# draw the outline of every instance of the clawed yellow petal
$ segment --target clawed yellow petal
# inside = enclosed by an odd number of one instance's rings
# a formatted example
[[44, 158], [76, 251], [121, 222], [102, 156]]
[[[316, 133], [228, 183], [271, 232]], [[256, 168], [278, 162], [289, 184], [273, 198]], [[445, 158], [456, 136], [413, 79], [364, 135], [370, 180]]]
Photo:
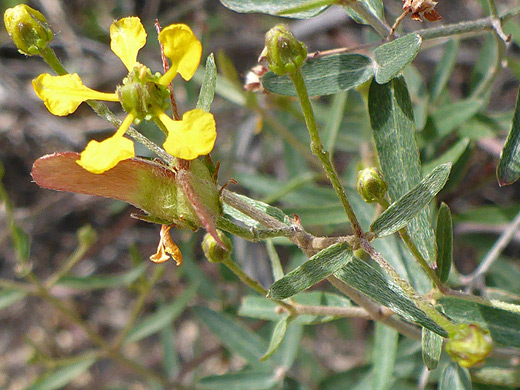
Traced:
[[81, 158], [76, 162], [83, 168], [90, 172], [98, 174], [102, 173], [116, 166], [118, 162], [135, 156], [134, 145], [132, 141], [123, 137], [122, 135], [116, 135], [101, 142], [94, 141], [90, 141], [86, 148], [81, 154]]
[[81, 155], [80, 160], [76, 160], [79, 165], [88, 171], [97, 174], [102, 173], [116, 166], [118, 162], [135, 156], [134, 145], [131, 140], [124, 138], [124, 134], [135, 118], [134, 114], [129, 114], [125, 119], [115, 134], [111, 137], [101, 142], [91, 140]]
[[214, 146], [216, 138], [216, 125], [213, 115], [200, 109], [195, 109], [184, 114], [181, 121], [174, 121], [163, 113], [158, 117], [168, 130], [168, 135], [164, 145], [165, 150], [172, 156], [187, 160], [192, 160], [201, 155], [205, 155], [211, 152]]
[[199, 65], [202, 52], [202, 45], [195, 36], [189, 26], [182, 24], [173, 24], [163, 29], [159, 35], [159, 40], [162, 44], [164, 48], [164, 53], [171, 61], [171, 65], [169, 71], [161, 78], [160, 83], [165, 86], [170, 83], [178, 72], [186, 80], [190, 80]]
[[138, 51], [145, 45], [147, 35], [143, 26], [138, 17], [127, 17], [113, 22], [110, 28], [111, 46], [112, 51], [120, 58], [128, 70], [131, 71], [136, 63]]
[[45, 105], [52, 114], [60, 116], [68, 115], [74, 112], [81, 103], [87, 100], [95, 100], [118, 101], [116, 93], [106, 93], [98, 92], [87, 87], [83, 84], [78, 74], [69, 74], [61, 76], [53, 76], [49, 74], [41, 74], [38, 78], [34, 79], [32, 83], [35, 91], [38, 97], [43, 100]]

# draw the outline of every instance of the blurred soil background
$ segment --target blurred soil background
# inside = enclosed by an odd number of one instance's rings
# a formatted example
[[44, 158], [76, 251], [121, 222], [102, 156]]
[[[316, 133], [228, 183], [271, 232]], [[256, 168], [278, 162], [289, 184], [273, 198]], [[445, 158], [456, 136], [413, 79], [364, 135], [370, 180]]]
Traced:
[[[58, 151], [81, 151], [90, 139], [102, 139], [113, 132], [113, 128], [83, 104], [75, 114], [62, 118], [51, 115], [32, 91], [31, 80], [41, 73], [51, 72], [39, 57], [24, 57], [16, 50], [2, 27], [0, 34], [0, 159], [5, 171], [3, 181], [13, 205], [16, 221], [31, 237], [31, 267], [35, 274], [44, 280], [78, 247], [77, 230], [90, 224], [98, 234], [98, 241], [74, 270], [74, 275], [116, 274], [130, 269], [135, 262], [154, 253], [159, 237], [159, 227], [129, 217], [136, 209], [115, 201], [41, 189], [31, 181], [31, 166], [38, 157]], [[79, 73], [87, 86], [100, 91], [112, 92], [126, 74], [124, 66], [109, 48], [109, 26], [114, 19], [132, 15], [140, 17], [148, 33], [149, 44], [139, 53], [139, 61], [158, 71], [162, 70], [154, 26], [155, 18], [162, 26], [180, 22], [189, 24], [203, 43], [203, 60], [210, 53], [223, 53], [231, 59], [241, 79], [255, 63], [263, 47], [263, 35], [281, 19], [262, 15], [233, 13], [215, 0], [169, 1], [163, 0], [124, 1], [116, 0], [91, 1], [40, 0], [27, 3], [44, 13], [56, 35], [52, 45], [68, 71]], [[25, 389], [50, 363], [45, 357], [62, 358], [86, 351], [91, 345], [81, 330], [37, 297], [28, 297], [0, 312], [0, 389], [12, 390]], [[258, 116], [218, 96], [211, 107], [217, 121], [218, 137], [212, 159], [221, 161], [220, 185], [237, 173], [263, 172], [283, 179], [285, 173], [276, 163], [282, 152], [272, 132], [257, 132]], [[175, 231], [174, 240], [181, 242], [185, 257], [200, 268], [188, 270], [169, 262], [144, 307], [143, 315], [155, 309], [159, 302], [171, 302], [185, 290], [185, 281], [195, 276], [189, 272], [200, 272], [215, 284], [216, 298], [199, 293], [192, 302], [215, 307], [236, 306], [246, 289], [218, 267], [205, 261], [198, 244], [202, 232]], [[494, 173], [507, 127], [498, 136], [480, 140], [468, 166], [463, 193], [445, 195], [455, 213], [480, 204], [514, 204], [520, 194], [518, 184], [498, 191]], [[131, 288], [87, 291], [56, 287], [51, 292], [67, 305], [75, 306], [89, 325], [108, 340], [126, 323], [135, 294]], [[188, 383], [192, 375], [221, 373], [242, 362], [230, 361], [218, 344], [187, 312], [175, 322], [175, 343], [180, 362], [179, 376]], [[285, 20], [298, 38], [306, 43], [310, 51], [359, 46], [366, 42], [368, 29], [355, 23], [338, 7], [310, 20]], [[337, 343], [337, 328], [330, 323], [313, 329], [313, 337], [304, 338], [303, 347], [317, 355], [324, 369], [333, 372], [356, 365], [365, 358], [365, 335], [371, 323], [361, 320], [349, 322], [356, 337]], [[109, 384], [120, 383], [131, 389], [145, 389], [145, 384], [125, 368], [107, 361], [75, 380], [67, 389], [101, 389]], [[453, 97], [463, 96], [469, 84], [469, 71], [477, 59], [482, 37], [463, 40], [454, 75], [448, 84]], [[235, 241], [235, 255], [248, 271], [268, 286], [272, 281], [264, 246]], [[17, 280], [23, 271], [17, 262], [5, 220], [5, 206], [0, 204], [0, 279]], [[480, 3], [473, 0], [441, 1], [437, 8], [445, 24], [484, 17]], [[499, 111], [508, 111], [514, 108], [518, 79], [506, 69], [495, 81], [490, 108]], [[157, 337], [150, 337], [143, 342], [129, 345], [124, 353], [149, 367], [161, 367], [162, 352]], [[196, 81], [186, 83], [177, 77], [175, 91], [182, 112], [194, 107], [199, 86]], [[428, 79], [441, 55], [441, 48], [431, 43], [432, 47], [422, 51], [413, 64]], [[471, 249], [459, 245], [456, 250], [459, 269], [467, 273], [475, 267]], [[401, 1], [385, 1], [387, 20], [393, 21], [400, 12]], [[484, 231], [489, 227], [465, 224], [457, 228], [496, 237], [501, 231]], [[356, 157], [342, 152], [337, 159], [340, 171]], [[430, 24], [405, 20], [405, 32], [423, 28]], [[1, 0], [1, 11], [20, 2]], [[514, 5], [515, 1], [498, 1], [501, 10]], [[509, 250], [518, 252], [520, 236]], [[509, 50], [517, 56], [519, 48], [514, 42]], [[154, 264], [149, 263], [147, 273], [153, 273]], [[121, 113], [117, 105], [110, 105], [116, 113]], [[241, 192], [240, 183], [231, 189]], [[141, 147], [138, 154], [149, 156]]]

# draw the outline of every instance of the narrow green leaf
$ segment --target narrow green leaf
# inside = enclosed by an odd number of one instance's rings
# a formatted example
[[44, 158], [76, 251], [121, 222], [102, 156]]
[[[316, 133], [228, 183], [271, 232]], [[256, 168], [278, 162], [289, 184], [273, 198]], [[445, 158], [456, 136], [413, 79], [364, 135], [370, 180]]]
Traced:
[[485, 103], [485, 100], [472, 98], [449, 103], [440, 107], [430, 115], [435, 127], [435, 136], [438, 138], [442, 138], [450, 134], [454, 130], [469, 120], [478, 113]]
[[[315, 3], [315, 0], [293, 0], [289, 1], [269, 0], [220, 0], [224, 6], [236, 12], [243, 13], [262, 13], [277, 16], [285, 11], [311, 3]], [[287, 17], [301, 19], [308, 19], [322, 12], [327, 7], [323, 6], [311, 10], [283, 15]]]
[[[254, 296], [246, 296], [242, 301], [239, 310], [239, 315], [247, 317], [273, 321], [279, 321], [284, 318], [288, 317], [288, 313], [280, 313], [278, 309], [279, 305], [275, 302], [267, 298], [256, 295]], [[341, 296], [331, 293], [316, 291], [309, 292], [303, 292], [292, 297], [295, 302], [303, 305], [318, 306], [347, 307], [353, 306], [349, 300]], [[334, 320], [337, 317], [329, 316], [305, 315], [300, 315], [291, 322], [306, 325], [322, 323]]]
[[210, 111], [211, 105], [213, 101], [216, 87], [216, 77], [217, 79], [216, 67], [213, 52], [207, 58], [206, 62], [204, 78], [202, 83], [200, 92], [196, 107], [208, 112]]
[[498, 181], [500, 186], [508, 185], [514, 183], [520, 176], [520, 89], [519, 89], [511, 128], [501, 154], [497, 172]]
[[19, 301], [27, 296], [27, 293], [23, 291], [17, 290], [2, 290], [0, 293], [0, 310], [6, 308]]
[[89, 290], [113, 288], [131, 284], [139, 278], [143, 274], [146, 269], [147, 265], [143, 263], [127, 272], [113, 276], [89, 276], [83, 277], [68, 275], [61, 278], [57, 284], [61, 286], [76, 289], [82, 289]]
[[143, 320], [128, 333], [124, 341], [125, 344], [138, 341], [153, 334], [158, 332], [165, 327], [172, 323], [186, 308], [189, 303], [194, 297], [198, 287], [196, 284], [193, 284], [170, 304], [161, 306], [156, 312], [148, 316]]
[[336, 277], [368, 296], [372, 300], [390, 308], [396, 313], [408, 321], [414, 322], [423, 326], [444, 337], [448, 336], [446, 331], [440, 327], [433, 321], [422, 311], [415, 304], [397, 284], [391, 280], [386, 279], [383, 275], [367, 263], [355, 257], [345, 266], [334, 273]]
[[445, 44], [443, 56], [440, 61], [437, 63], [430, 87], [430, 95], [432, 101], [436, 101], [440, 95], [445, 89], [445, 87], [450, 78], [456, 64], [459, 47], [459, 39], [451, 39]]
[[375, 78], [376, 82], [380, 84], [384, 84], [388, 82], [398, 75], [415, 57], [419, 51], [423, 40], [419, 34], [409, 34], [390, 42], [382, 45], [375, 49], [374, 54], [376, 63]]
[[279, 379], [273, 371], [247, 371], [243, 372], [230, 374], [210, 376], [202, 378], [197, 385], [197, 389], [206, 390], [266, 390], [271, 389], [278, 383]]
[[338, 132], [341, 126], [343, 118], [345, 114], [345, 110], [348, 94], [347, 90], [336, 94], [333, 98], [331, 103], [329, 116], [324, 130], [323, 143], [326, 149], [330, 153], [334, 153], [334, 146], [336, 142]]
[[440, 279], [443, 283], [447, 281], [449, 276], [453, 254], [453, 227], [450, 209], [445, 203], [442, 203], [439, 209], [436, 228], [436, 241], [438, 250], [437, 257], [437, 267], [436, 272]]
[[[421, 178], [421, 170], [411, 101], [403, 78], [399, 77], [386, 84], [380, 85], [373, 81], [370, 87], [368, 103], [371, 125], [382, 172], [389, 186], [389, 195], [391, 200], [395, 201], [420, 182]], [[434, 235], [430, 220], [429, 210], [425, 208], [409, 224], [406, 229], [413, 242], [428, 263], [432, 264], [436, 258], [436, 251]]]
[[160, 337], [163, 354], [162, 364], [164, 372], [168, 378], [174, 378], [180, 371], [181, 366], [177, 352], [175, 342], [175, 328], [170, 324], [160, 330]]
[[444, 369], [442, 373], [440, 378], [438, 390], [471, 390], [472, 386], [470, 376], [468, 370], [464, 368], [453, 362], [450, 362]]
[[[520, 370], [516, 367], [511, 369], [507, 368], [499, 367], [490, 367], [486, 365], [486, 367], [479, 368], [477, 369], [473, 369], [471, 373], [472, 378], [478, 383], [482, 383], [491, 386], [502, 386], [499, 388], [503, 389], [502, 385], [503, 386], [514, 388], [520, 387]], [[488, 387], [485, 389], [493, 389], [496, 387]]]
[[49, 372], [42, 377], [36, 380], [33, 384], [26, 388], [26, 390], [53, 390], [62, 388], [85, 372], [95, 363], [97, 359], [96, 357], [89, 356], [80, 360]]
[[18, 225], [14, 225], [11, 231], [14, 248], [18, 257], [22, 261], [26, 261], [29, 259], [31, 250], [31, 239], [29, 235], [20, 227]]
[[387, 326], [377, 321], [375, 328], [375, 334], [374, 347], [372, 353], [373, 368], [372, 389], [377, 390], [388, 390], [392, 382], [392, 378], [393, 374], [397, 350], [399, 333], [394, 329]]
[[[354, 88], [368, 81], [374, 75], [373, 64], [370, 58], [359, 54], [339, 54], [311, 59], [305, 62], [301, 70], [303, 75], [309, 96], [320, 96], [333, 94], [350, 89]], [[271, 72], [267, 72], [262, 79], [263, 87], [270, 92], [290, 96], [296, 96], [296, 91], [292, 82], [288, 76], [279, 76]]]
[[[496, 71], [497, 62], [499, 54], [499, 44], [502, 44], [501, 40], [491, 32], [488, 32], [484, 44], [480, 46], [480, 50], [479, 55], [472, 72], [470, 76], [470, 93], [473, 95], [480, 90], [482, 85], [486, 84]], [[480, 94], [486, 93], [489, 88], [485, 88], [485, 90], [481, 90]]]
[[452, 164], [448, 163], [437, 167], [416, 186], [411, 190], [389, 206], [370, 226], [370, 230], [375, 233], [379, 238], [393, 233], [401, 229], [409, 223], [422, 209], [428, 205], [431, 201], [444, 186], [448, 179]]
[[469, 145], [469, 138], [464, 138], [459, 140], [455, 143], [447, 150], [440, 156], [429, 162], [423, 164], [422, 169], [423, 174], [426, 174], [432, 171], [436, 166], [447, 163], [452, 163], [453, 166], [462, 156], [467, 149]]
[[303, 326], [293, 320], [289, 322], [282, 342], [278, 349], [272, 358], [272, 361], [276, 363], [279, 366], [289, 369], [293, 364], [298, 354], [301, 345], [301, 341], [303, 334]]
[[322, 250], [303, 264], [274, 283], [269, 290], [268, 297], [275, 299], [284, 299], [292, 296], [310, 287], [324, 279], [349, 262], [352, 257], [352, 251], [347, 243], [338, 243]]
[[509, 346], [520, 347], [520, 307], [515, 305], [503, 304], [501, 308], [498, 303], [495, 307], [481, 303], [474, 302], [459, 298], [445, 296], [438, 301], [446, 314], [453, 319], [462, 323], [476, 323], [489, 330], [494, 342]]
[[[360, 2], [364, 3], [365, 7], [381, 20], [384, 18], [384, 11], [383, 2], [380, 0], [361, 0]], [[360, 16], [360, 15], [347, 5], [343, 7], [347, 13], [352, 19], [358, 23], [363, 24], [370, 24]]]
[[207, 307], [195, 306], [192, 309], [196, 316], [220, 341], [223, 345], [231, 351], [241, 356], [252, 364], [258, 365], [260, 360], [267, 348], [266, 343], [259, 336], [237, 321], [237, 319], [227, 314], [213, 311]]
[[440, 358], [442, 351], [442, 347], [443, 341], [442, 337], [435, 333], [425, 328], [422, 328], [422, 356], [424, 364], [429, 370], [433, 370], [437, 368]]
[[284, 318], [276, 323], [272, 333], [270, 343], [267, 350], [260, 360], [264, 361], [270, 358], [277, 350], [281, 344], [284, 338], [285, 334], [287, 330], [288, 323], [288, 319]]
[[[258, 210], [267, 214], [286, 224], [287, 226], [291, 226], [291, 221], [289, 217], [281, 210], [266, 203], [255, 200], [239, 194], [233, 194], [240, 198], [247, 203]], [[234, 208], [225, 203], [224, 204], [224, 213], [229, 215], [239, 221], [245, 223], [248, 227], [263, 228], [265, 227], [257, 221], [251, 218]]]

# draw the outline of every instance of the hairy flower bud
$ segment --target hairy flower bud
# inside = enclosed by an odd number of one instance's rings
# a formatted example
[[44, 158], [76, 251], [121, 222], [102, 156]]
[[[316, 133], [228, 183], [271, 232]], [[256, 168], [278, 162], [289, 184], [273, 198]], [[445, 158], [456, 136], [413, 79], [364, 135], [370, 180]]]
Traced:
[[292, 32], [289, 31], [285, 25], [279, 24], [267, 32], [265, 39], [265, 47], [259, 59], [267, 59], [269, 69], [276, 74], [281, 75], [292, 73], [298, 68], [301, 67], [307, 56], [307, 50], [305, 45], [296, 39]]
[[357, 179], [357, 190], [360, 195], [367, 203], [371, 203], [376, 202], [383, 199], [388, 189], [388, 185], [387, 185], [379, 171], [375, 168], [371, 167], [372, 168], [366, 168], [360, 171], [359, 171]]
[[169, 90], [164, 86], [157, 84], [161, 74], [152, 75], [150, 69], [142, 64], [136, 63], [134, 68], [124, 80], [122, 85], [117, 87], [117, 94], [124, 110], [129, 113], [132, 112], [136, 118], [136, 122], [143, 120], [150, 120], [154, 115], [154, 109], [157, 108], [163, 111], [169, 108]]
[[210, 233], [205, 234], [202, 244], [202, 248], [206, 257], [210, 263], [219, 263], [227, 259], [232, 251], [232, 245], [231, 241], [224, 233], [217, 229], [218, 236], [225, 245], [227, 249], [223, 249], [221, 245], [216, 241], [214, 237], [209, 234]]
[[24, 4], [20, 4], [12, 8], [7, 9], [4, 14], [4, 24], [9, 35], [21, 53], [27, 55], [38, 55], [53, 38], [53, 33], [48, 25], [45, 17], [38, 11]]
[[450, 333], [449, 338], [445, 346], [445, 350], [451, 357], [456, 362], [463, 367], [471, 367], [479, 363], [483, 362], [486, 357], [490, 354], [493, 349], [493, 342], [489, 331], [481, 328], [481, 327], [475, 324], [458, 324], [456, 327], [456, 331]]

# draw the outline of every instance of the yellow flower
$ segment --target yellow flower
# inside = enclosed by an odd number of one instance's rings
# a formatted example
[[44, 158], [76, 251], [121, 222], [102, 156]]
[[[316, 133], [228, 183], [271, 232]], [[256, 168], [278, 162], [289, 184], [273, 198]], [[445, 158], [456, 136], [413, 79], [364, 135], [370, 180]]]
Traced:
[[129, 73], [114, 93], [104, 93], [93, 90], [85, 86], [77, 74], [58, 76], [43, 74], [33, 81], [33, 86], [38, 97], [43, 100], [46, 106], [52, 114], [62, 116], [72, 114], [82, 102], [90, 100], [119, 101], [128, 115], [113, 137], [100, 142], [90, 141], [77, 163], [90, 172], [101, 173], [115, 166], [120, 161], [135, 156], [133, 142], [123, 137], [132, 122], [139, 122], [144, 119], [158, 121], [167, 131], [167, 138], [164, 147], [174, 157], [191, 160], [208, 153], [212, 150], [216, 137], [216, 128], [213, 115], [198, 109], [186, 113], [181, 121], [175, 121], [163, 113], [168, 106], [169, 91], [167, 87], [178, 73], [186, 80], [191, 79], [200, 62], [202, 47], [190, 28], [183, 24], [173, 24], [163, 29], [159, 35], [159, 40], [164, 48], [164, 55], [172, 61], [169, 70], [164, 74], [159, 73], [152, 75], [150, 69], [137, 62], [137, 54], [146, 42], [146, 33], [138, 17], [127, 17], [113, 23], [110, 29], [111, 49], [122, 61]]

